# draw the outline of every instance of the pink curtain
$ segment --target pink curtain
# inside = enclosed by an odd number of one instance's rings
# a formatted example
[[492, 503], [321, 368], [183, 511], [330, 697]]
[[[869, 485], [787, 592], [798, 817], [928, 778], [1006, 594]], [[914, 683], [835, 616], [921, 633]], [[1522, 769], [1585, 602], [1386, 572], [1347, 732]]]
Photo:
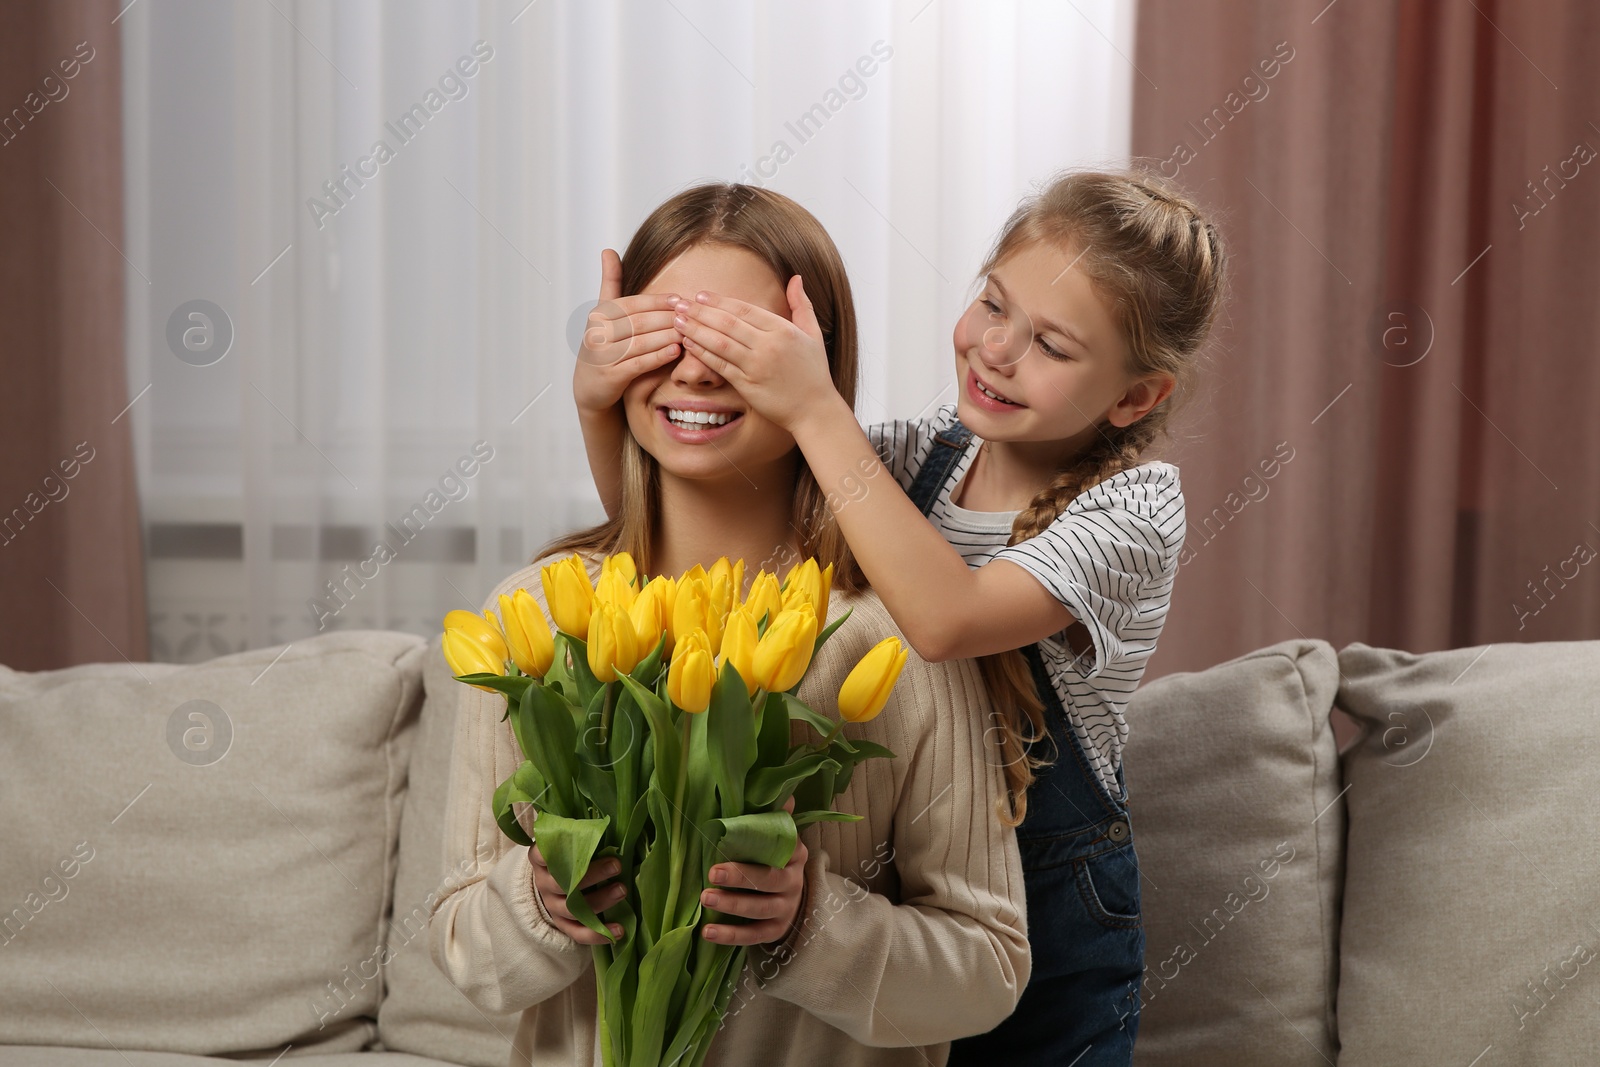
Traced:
[[1133, 147], [1218, 213], [1233, 256], [1233, 296], [1209, 358], [1205, 385], [1168, 457], [1182, 469], [1190, 530], [1170, 615], [1149, 675], [1198, 669], [1296, 635], [1421, 651], [1490, 643], [1600, 638], [1600, 248], [1600, 63], [1600, 7], [1586, 0], [1540, 2], [1321, 0], [1303, 3], [1141, 0], [1136, 55]]
[[120, 44], [117, 0], [32, 0], [7, 5], [0, 40], [0, 207], [4, 237], [0, 244], [0, 321], [4, 326], [0, 429], [0, 583], [5, 602], [0, 615], [0, 662], [16, 669], [47, 669], [85, 662], [147, 659], [147, 627], [141, 532], [129, 424], [125, 351]]

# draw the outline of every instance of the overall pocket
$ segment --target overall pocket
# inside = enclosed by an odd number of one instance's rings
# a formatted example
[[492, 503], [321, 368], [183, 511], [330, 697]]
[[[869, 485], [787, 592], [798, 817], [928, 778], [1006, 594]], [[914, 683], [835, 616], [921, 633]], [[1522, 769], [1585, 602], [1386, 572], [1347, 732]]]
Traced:
[[1065, 945], [1098, 930], [1128, 930], [1141, 924], [1138, 866], [1127, 816], [1114, 815], [1071, 833], [1032, 835], [1019, 832], [1018, 840], [1029, 906], [1030, 939], [1048, 953], [1052, 943]]
[[1140, 925], [1139, 873], [1133, 843], [1130, 838], [1124, 843], [1108, 850], [1097, 851], [1076, 861], [1078, 887], [1085, 906], [1092, 917], [1108, 928], [1121, 929]]

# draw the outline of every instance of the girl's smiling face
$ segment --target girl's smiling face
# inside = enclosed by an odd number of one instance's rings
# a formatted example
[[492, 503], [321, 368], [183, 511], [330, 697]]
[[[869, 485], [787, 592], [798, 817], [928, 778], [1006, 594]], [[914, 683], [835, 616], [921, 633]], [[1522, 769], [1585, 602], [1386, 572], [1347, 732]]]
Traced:
[[[1072, 244], [1059, 247], [1049, 242], [1032, 241], [994, 267], [978, 297], [955, 325], [953, 336], [958, 390], [957, 417], [981, 439], [1012, 442], [1062, 442], [1063, 458], [1076, 454], [1096, 436], [1102, 419], [1123, 426], [1133, 421], [1154, 405], [1126, 374], [1128, 347], [1112, 311], [1076, 264], [1080, 251]], [[1004, 400], [984, 395], [985, 388]]]
[[[743, 486], [775, 475], [774, 465], [797, 450], [793, 436], [749, 407], [733, 386], [689, 352], [673, 362], [635, 378], [624, 391], [623, 403], [630, 430], [638, 443], [658, 461], [663, 472], [693, 480], [735, 478]], [[783, 282], [761, 258], [744, 248], [706, 241], [683, 252], [643, 288], [642, 293], [678, 294], [692, 300], [695, 293], [705, 290], [744, 301], [788, 319], [789, 309]], [[682, 415], [703, 411], [714, 420], [690, 427], [675, 424], [668, 411]], [[781, 476], [793, 478], [792, 469]]]

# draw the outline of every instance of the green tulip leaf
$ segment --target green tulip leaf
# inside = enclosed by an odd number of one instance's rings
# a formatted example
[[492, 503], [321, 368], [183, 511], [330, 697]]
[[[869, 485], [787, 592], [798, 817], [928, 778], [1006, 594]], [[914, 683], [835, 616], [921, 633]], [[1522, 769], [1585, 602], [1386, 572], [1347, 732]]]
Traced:
[[617, 915], [614, 920], [626, 928], [620, 947], [601, 945], [592, 947], [597, 960], [603, 954], [611, 954], [611, 961], [602, 973], [597, 966], [596, 978], [605, 1004], [603, 1036], [612, 1046], [612, 1055], [606, 1062], [620, 1064], [625, 1062], [622, 1058], [631, 1029], [630, 1020], [631, 1010], [636, 998], [638, 972], [636, 964], [637, 943], [634, 937], [637, 919], [625, 899], [616, 906]]
[[531, 840], [516, 820], [511, 805], [513, 800], [525, 801], [530, 799], [517, 788], [515, 775], [507, 777], [497, 788], [492, 798], [491, 807], [496, 822], [509, 839], [520, 845], [527, 846], [532, 844]]
[[662, 699], [629, 676], [623, 675], [618, 677], [647, 719], [653, 744], [655, 763], [655, 776], [658, 781], [675, 783], [683, 753], [677, 724], [673, 721], [670, 710]]
[[[590, 668], [587, 657], [587, 642], [564, 632], [558, 631], [557, 642], [565, 642], [567, 657], [565, 661], [571, 678], [575, 686], [579, 705], [585, 706], [602, 684]], [[557, 658], [562, 659], [562, 646], [557, 643]]]
[[605, 694], [601, 692], [590, 704], [577, 734], [579, 748], [575, 762], [577, 786], [595, 810], [609, 813], [623, 811], [618, 802], [617, 785], [610, 766], [608, 747], [601, 744], [603, 733], [603, 699]]
[[524, 753], [534, 764], [551, 787], [551, 806], [564, 816], [573, 817], [581, 813], [576, 788], [577, 736], [569, 703], [546, 686], [535, 686], [528, 689], [514, 714], [521, 719], [521, 728], [517, 731], [519, 742], [525, 746]]
[[892, 759], [897, 758], [895, 753], [880, 744], [862, 739], [854, 739], [851, 741], [857, 762], [870, 758], [883, 758]]
[[836, 795], [847, 789], [857, 762], [847, 756], [841, 763], [841, 769], [832, 787]]
[[649, 783], [654, 779], [655, 757], [655, 749], [653, 743], [648, 743], [650, 736], [646, 733], [642, 735], [646, 743], [641, 744], [637, 781], [640, 795], [644, 795], [648, 790]]
[[465, 683], [490, 687], [512, 698], [520, 697], [523, 691], [536, 681], [530, 677], [518, 675], [509, 676], [490, 673], [474, 673], [465, 675], [455, 675], [456, 679]]
[[667, 931], [645, 954], [640, 962], [637, 994], [633, 1004], [632, 1035], [629, 1063], [635, 1067], [654, 1067], [661, 1062], [660, 1055], [668, 1021], [668, 1014], [674, 988], [679, 980], [684, 977], [684, 965], [693, 942], [694, 926], [682, 926]]
[[535, 843], [553, 877], [566, 895], [567, 908], [574, 918], [609, 940], [615, 940], [606, 926], [594, 913], [576, 887], [588, 870], [610, 822], [609, 815], [593, 819], [571, 819], [541, 809], [534, 825]]
[[689, 727], [689, 741], [686, 789], [684, 799], [684, 816], [686, 824], [698, 825], [712, 816], [716, 805], [716, 777], [710, 743], [710, 725], [707, 713], [687, 715]]
[[579, 760], [577, 766], [577, 785], [582, 794], [596, 810], [603, 812], [620, 811], [616, 794], [616, 784], [610, 773], [605, 769], [594, 765], [584, 760]]
[[707, 739], [712, 771], [721, 794], [721, 810], [724, 817], [744, 813], [744, 785], [746, 777], [758, 754], [755, 721], [746, 687], [731, 663], [725, 662], [707, 710]]
[[820, 811], [829, 809], [837, 795], [843, 788], [836, 783], [839, 769], [836, 760], [834, 766], [824, 766], [815, 774], [801, 782], [794, 791], [795, 813], [800, 814], [811, 811]]
[[635, 668], [631, 673], [631, 677], [648, 688], [653, 687], [657, 683], [661, 670], [666, 638], [666, 634], [664, 630], [654, 649], [636, 664]]
[[842, 769], [833, 788], [836, 794], [844, 791], [848, 786], [856, 766], [870, 758], [896, 758], [894, 753], [881, 745], [866, 740], [857, 740], [853, 742], [853, 749], [841, 749], [837, 739], [829, 751], [833, 758], [840, 762]]
[[569, 636], [558, 630], [553, 632], [553, 658], [551, 667], [544, 676], [545, 684], [558, 690], [566, 699], [576, 702], [578, 698], [578, 685], [568, 662], [572, 652]]
[[853, 608], [846, 610], [842, 615], [819, 632], [815, 642], [813, 656], [820, 651], [823, 645], [832, 634], [848, 619], [853, 611]]
[[[619, 687], [607, 738], [609, 768], [614, 778], [617, 800], [617, 812], [626, 815], [632, 812], [637, 799], [641, 797], [645, 779], [641, 778], [640, 768], [646, 735], [644, 718], [630, 692], [625, 687]], [[633, 832], [631, 822], [624, 827], [623, 838], [629, 837]]]
[[705, 869], [702, 853], [707, 849], [703, 823], [702, 829], [699, 833], [694, 832], [686, 825], [685, 830], [686, 838], [681, 846], [683, 879], [672, 923], [677, 926], [697, 926], [703, 918], [704, 907], [700, 900], [700, 895], [706, 883], [703, 877], [696, 881], [692, 873]]
[[[591, 747], [597, 745], [600, 737], [598, 728], [603, 719], [603, 710], [608, 686], [603, 685], [589, 699], [583, 708], [568, 703], [573, 719], [575, 732], [581, 744]], [[596, 727], [596, 733], [586, 737], [585, 733], [591, 724]], [[605, 762], [598, 755], [597, 762]]]
[[782, 694], [768, 694], [764, 701], [757, 730], [758, 754], [755, 766], [761, 768], [778, 766], [786, 762], [789, 754], [791, 731], [791, 720], [787, 703]]
[[710, 820], [706, 828], [713, 844], [713, 862], [751, 863], [779, 868], [785, 867], [793, 855], [798, 838], [795, 821], [787, 811], [779, 810]]
[[713, 1020], [711, 1013], [717, 1011], [717, 1002], [725, 985], [729, 968], [737, 960], [742, 970], [744, 948], [697, 940], [695, 949], [696, 959], [693, 982], [685, 999], [685, 1006], [671, 1016], [678, 1020], [677, 1031], [662, 1056], [662, 1064], [676, 1064], [682, 1062], [687, 1050], [705, 1034], [705, 1023], [720, 1021], [720, 1015]]
[[840, 765], [825, 753], [808, 753], [777, 767], [764, 768], [753, 771], [746, 790], [747, 801], [752, 807], [761, 808], [783, 803], [796, 785], [824, 768], [832, 768], [837, 771]]
[[840, 822], [850, 822], [861, 821], [863, 816], [829, 810], [810, 810], [798, 814], [793, 817], [796, 827], [802, 827], [823, 821]]
[[[791, 719], [799, 719], [810, 725], [818, 733], [818, 741], [833, 732], [837, 724], [835, 720], [830, 719], [817, 712], [804, 702], [788, 693], [779, 693], [775, 696], [783, 703]], [[835, 736], [834, 744], [842, 743], [846, 751], [853, 751], [853, 743], [843, 737], [842, 733]]]
[[627, 821], [620, 834], [621, 844], [621, 853], [626, 856], [631, 856], [648, 820], [648, 796], [642, 795], [636, 799]]
[[545, 801], [549, 786], [532, 761], [525, 760], [512, 775], [518, 788], [526, 794], [526, 799], [537, 805], [542, 805]]
[[655, 825], [656, 835], [648, 845], [643, 859], [639, 864], [635, 880], [642, 920], [640, 934], [643, 941], [640, 951], [647, 951], [662, 934], [663, 926], [662, 920], [670, 885], [672, 866], [670, 838], [665, 831], [671, 824], [669, 803], [656, 785], [652, 784], [647, 794], [650, 816]]
[[524, 737], [524, 726], [519, 711], [523, 696], [512, 697], [508, 695], [505, 712], [502, 716], [501, 721], [509, 721], [520, 752], [527, 758], [528, 744]]

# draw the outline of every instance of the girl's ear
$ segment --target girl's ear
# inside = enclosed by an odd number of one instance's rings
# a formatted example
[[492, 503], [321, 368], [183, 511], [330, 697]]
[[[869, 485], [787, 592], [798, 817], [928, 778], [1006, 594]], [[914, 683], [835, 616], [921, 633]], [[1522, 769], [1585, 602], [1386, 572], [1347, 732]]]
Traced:
[[1170, 374], [1158, 373], [1139, 380], [1131, 384], [1124, 397], [1111, 408], [1110, 418], [1114, 425], [1123, 426], [1130, 425], [1142, 418], [1152, 409], [1166, 399], [1175, 389], [1175, 380]]

